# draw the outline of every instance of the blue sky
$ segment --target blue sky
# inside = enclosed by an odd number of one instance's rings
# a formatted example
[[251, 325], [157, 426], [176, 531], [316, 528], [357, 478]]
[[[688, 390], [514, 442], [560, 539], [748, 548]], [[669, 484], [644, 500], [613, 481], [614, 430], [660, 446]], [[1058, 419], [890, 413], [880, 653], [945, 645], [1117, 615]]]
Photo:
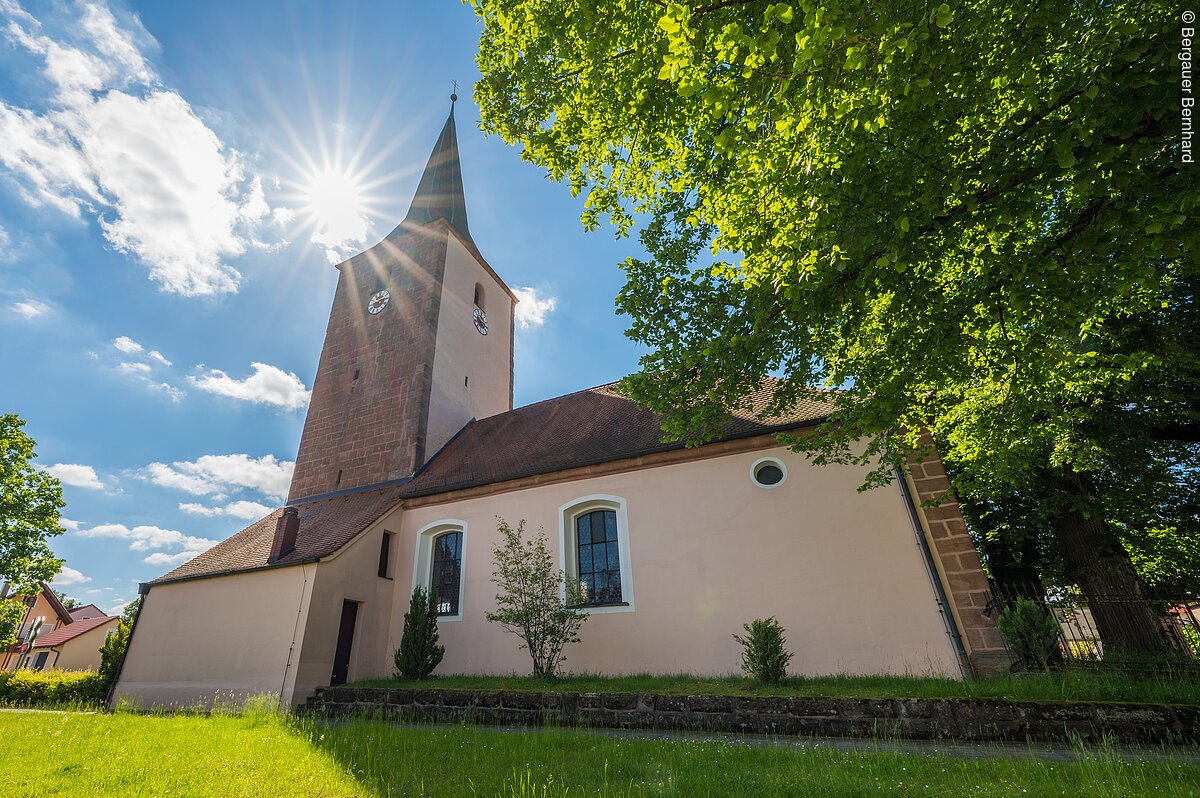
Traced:
[[66, 532], [52, 543], [68, 566], [55, 585], [75, 598], [113, 610], [134, 597], [137, 583], [157, 577], [281, 503], [298, 443], [337, 275], [330, 262], [371, 246], [401, 220], [447, 111], [451, 80], [461, 83], [456, 116], [472, 235], [494, 269], [525, 297], [516, 338], [516, 405], [615, 380], [636, 368], [637, 354], [612, 306], [623, 279], [616, 264], [641, 250], [635, 242], [581, 230], [579, 203], [498, 139], [484, 139], [470, 98], [478, 27], [471, 9], [456, 3], [18, 2], [0, 0], [0, 412], [18, 412], [37, 443], [39, 463], [64, 481]]

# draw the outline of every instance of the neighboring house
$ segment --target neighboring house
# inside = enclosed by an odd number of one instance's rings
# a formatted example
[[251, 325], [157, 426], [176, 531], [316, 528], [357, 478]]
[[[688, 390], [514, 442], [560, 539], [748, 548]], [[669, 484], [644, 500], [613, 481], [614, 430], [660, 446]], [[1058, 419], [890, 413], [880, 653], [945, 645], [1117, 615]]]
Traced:
[[40, 590], [32, 596], [13, 596], [9, 594], [10, 585], [6, 582], [0, 590], [0, 598], [16, 599], [23, 602], [26, 608], [17, 631], [18, 641], [4, 650], [0, 666], [4, 670], [15, 670], [19, 665], [22, 656], [27, 652], [30, 641], [37, 637], [51, 633], [60, 628], [73, 622], [73, 618], [47, 583], [40, 583]]
[[101, 615], [73, 622], [45, 635], [39, 636], [31, 643], [21, 662], [21, 666], [39, 670], [49, 668], [68, 670], [98, 670], [101, 662], [100, 649], [107, 635], [116, 630], [121, 617]]
[[107, 617], [107, 614], [93, 604], [79, 606], [69, 609], [69, 613], [71, 617], [75, 621], [101, 617]]
[[1009, 664], [993, 620], [983, 614], [989, 588], [955, 502], [922, 506], [949, 488], [940, 460], [930, 456], [890, 486], [859, 493], [865, 471], [846, 465], [817, 466], [777, 443], [777, 432], [804, 434], [829, 415], [829, 403], [803, 402], [786, 416], [762, 417], [772, 386], [757, 391], [716, 442], [692, 448], [662, 441], [661, 418], [622, 398], [610, 384], [512, 409], [515, 295], [479, 252], [468, 227], [453, 109], [433, 150], [406, 219], [377, 246], [338, 265], [340, 274], [286, 505], [142, 589], [143, 599], [114, 695], [147, 705], [191, 705], [224, 694], [275, 692], [285, 702], [299, 703], [318, 686], [390, 674], [411, 592], [417, 584], [437, 589], [444, 673], [527, 673], [531, 664], [515, 638], [483, 617], [495, 607], [496, 586], [490, 581], [497, 516], [544, 530], [564, 572], [586, 584], [589, 620], [566, 656], [573, 672], [726, 674], [740, 670], [740, 649], [733, 637], [751, 619], [775, 616], [786, 629], [794, 672], [804, 674], [932, 674], [956, 677]]

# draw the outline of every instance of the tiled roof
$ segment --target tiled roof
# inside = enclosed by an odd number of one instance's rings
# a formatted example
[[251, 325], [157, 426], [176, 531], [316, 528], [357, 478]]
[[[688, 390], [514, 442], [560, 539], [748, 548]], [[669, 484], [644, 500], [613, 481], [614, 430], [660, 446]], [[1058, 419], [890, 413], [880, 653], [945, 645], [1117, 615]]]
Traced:
[[282, 566], [311, 561], [340, 549], [398, 502], [400, 497], [398, 488], [390, 487], [295, 504], [299, 512], [299, 532], [295, 549], [275, 563], [268, 563], [277, 522], [284, 508], [275, 509], [272, 513], [160, 578], [153, 583], [257, 569], [271, 565]]
[[[407, 496], [423, 496], [683, 448], [683, 443], [662, 443], [661, 417], [616, 394], [615, 383], [561, 396], [469, 423], [408, 483], [295, 504], [300, 520], [296, 549], [275, 563], [267, 562], [282, 507], [150, 584], [296, 564], [324, 557], [341, 548]], [[773, 383], [769, 383], [750, 397], [751, 409], [733, 417], [721, 433], [723, 441], [813, 424], [827, 417], [833, 409], [832, 403], [804, 401], [786, 416], [757, 418], [771, 397]]]
[[[554, 398], [470, 423], [438, 453], [404, 488], [405, 495], [427, 495], [670, 450], [685, 448], [683, 443], [663, 443], [662, 417], [616, 394], [614, 383]], [[761, 419], [757, 416], [770, 400], [774, 383], [770, 382], [749, 397], [751, 409], [734, 416], [722, 431], [722, 440], [736, 439], [820, 421], [833, 411], [832, 403], [805, 401], [787, 415]]]
[[107, 615], [94, 604], [89, 604], [80, 606], [68, 610], [70, 617], [75, 621], [104, 616]]
[[117, 616], [101, 616], [79, 620], [63, 626], [43, 636], [36, 638], [31, 645], [31, 648], [46, 648], [56, 646], [112, 621], [120, 620]]

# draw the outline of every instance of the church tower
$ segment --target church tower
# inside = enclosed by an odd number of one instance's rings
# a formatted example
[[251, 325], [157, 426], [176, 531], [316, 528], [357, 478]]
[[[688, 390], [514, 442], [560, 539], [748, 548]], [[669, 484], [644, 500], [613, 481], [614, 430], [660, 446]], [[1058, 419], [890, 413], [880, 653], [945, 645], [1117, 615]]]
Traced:
[[378, 245], [337, 265], [340, 273], [288, 497], [288, 503], [325, 494], [402, 481], [410, 477], [471, 419], [485, 417], [512, 409], [513, 319], [516, 298], [479, 252], [468, 229], [452, 97], [451, 111], [433, 149], [405, 220]]

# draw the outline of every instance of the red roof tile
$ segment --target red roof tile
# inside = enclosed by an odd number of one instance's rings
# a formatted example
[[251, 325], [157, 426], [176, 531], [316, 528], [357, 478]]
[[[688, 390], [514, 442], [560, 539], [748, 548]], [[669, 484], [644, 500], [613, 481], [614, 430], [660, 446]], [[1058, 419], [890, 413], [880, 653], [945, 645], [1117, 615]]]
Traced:
[[400, 497], [398, 487], [364, 491], [298, 504], [300, 526], [295, 550], [273, 563], [268, 562], [277, 522], [284, 508], [275, 509], [272, 513], [160, 578], [151, 584], [264, 568], [268, 566], [286, 566], [314, 560], [332, 553], [344, 546], [397, 503]]
[[112, 621], [119, 621], [119, 616], [101, 616], [76, 621], [61, 627], [45, 635], [36, 638], [31, 645], [31, 648], [46, 648], [56, 646]]
[[[662, 417], [617, 394], [614, 383], [554, 398], [471, 423], [435, 455], [404, 489], [405, 495], [427, 495], [676, 449], [685, 448], [682, 442], [663, 443]], [[752, 409], [734, 416], [722, 431], [721, 439], [730, 440], [820, 422], [833, 411], [832, 403], [804, 401], [786, 416], [758, 417], [770, 399], [774, 382], [769, 382], [748, 398]]]

